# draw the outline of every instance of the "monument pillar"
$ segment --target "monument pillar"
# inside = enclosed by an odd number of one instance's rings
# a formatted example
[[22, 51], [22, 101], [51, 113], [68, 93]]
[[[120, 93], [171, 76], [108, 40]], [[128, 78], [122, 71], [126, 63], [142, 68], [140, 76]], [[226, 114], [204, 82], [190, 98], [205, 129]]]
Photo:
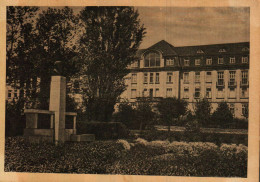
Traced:
[[66, 78], [62, 76], [52, 76], [51, 79], [50, 95], [50, 99], [49, 110], [55, 112], [55, 121], [54, 126], [55, 132], [55, 144], [57, 144], [59, 142], [63, 143], [65, 140], [65, 118], [66, 98]]

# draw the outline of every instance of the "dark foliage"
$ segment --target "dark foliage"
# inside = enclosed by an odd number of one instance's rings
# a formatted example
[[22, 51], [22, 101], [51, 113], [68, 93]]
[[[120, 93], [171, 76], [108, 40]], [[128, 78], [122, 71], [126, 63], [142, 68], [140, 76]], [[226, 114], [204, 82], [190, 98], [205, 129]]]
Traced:
[[6, 104], [5, 123], [5, 135], [8, 136], [14, 136], [21, 135], [23, 134], [23, 130], [25, 127], [26, 122], [25, 119], [25, 115], [22, 115], [23, 111], [23, 105], [20, 100], [14, 100], [11, 102], [7, 102], [6, 100]]
[[219, 103], [219, 104], [217, 108], [212, 115], [211, 120], [214, 125], [218, 125], [220, 127], [224, 127], [228, 124], [233, 122], [233, 116], [230, 110], [229, 109], [228, 104], [226, 102], [223, 102]]
[[113, 139], [126, 138], [128, 135], [128, 131], [125, 125], [119, 122], [77, 122], [77, 133], [80, 134], [95, 134], [96, 139], [106, 140]]
[[195, 115], [196, 119], [200, 125], [205, 127], [206, 126], [210, 123], [211, 115], [211, 103], [207, 100], [209, 99], [203, 98], [205, 99], [198, 100], [196, 101], [195, 106]]

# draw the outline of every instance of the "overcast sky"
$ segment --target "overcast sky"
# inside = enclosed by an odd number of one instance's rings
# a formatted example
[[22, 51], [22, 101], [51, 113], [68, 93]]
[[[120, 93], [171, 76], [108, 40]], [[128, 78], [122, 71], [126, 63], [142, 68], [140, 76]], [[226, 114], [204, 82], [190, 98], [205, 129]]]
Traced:
[[201, 45], [206, 44], [228, 43], [249, 41], [250, 26], [249, 17], [250, 15], [249, 8], [200, 8], [162, 7], [138, 7], [141, 20], [147, 29], [147, 33], [141, 46], [141, 48], [146, 48], [163, 39], [175, 46]]
[[[181, 7], [135, 7], [139, 12], [141, 21], [146, 28], [147, 33], [140, 47], [141, 48], [147, 48], [161, 40], [165, 40], [175, 46], [201, 45], [210, 44], [227, 43], [244, 42], [249, 41], [250, 25], [249, 18], [250, 20], [250, 15], [249, 8], [238, 7], [234, 8], [226, 7], [191, 8]], [[76, 15], [79, 11], [83, 9], [83, 7], [72, 7]], [[46, 9], [48, 7], [42, 7], [42, 9]]]

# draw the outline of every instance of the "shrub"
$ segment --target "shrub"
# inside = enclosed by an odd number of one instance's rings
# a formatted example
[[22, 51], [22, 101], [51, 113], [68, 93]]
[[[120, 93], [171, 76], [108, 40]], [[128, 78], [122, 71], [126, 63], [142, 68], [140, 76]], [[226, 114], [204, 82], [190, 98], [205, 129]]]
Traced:
[[77, 133], [80, 134], [95, 134], [96, 139], [102, 139], [100, 140], [107, 139], [116, 139], [125, 138], [128, 136], [129, 132], [127, 129], [125, 125], [119, 122], [77, 122]]
[[216, 124], [221, 127], [224, 127], [226, 124], [234, 122], [233, 121], [233, 116], [226, 102], [220, 102], [216, 110], [212, 115], [211, 119], [213, 124]]

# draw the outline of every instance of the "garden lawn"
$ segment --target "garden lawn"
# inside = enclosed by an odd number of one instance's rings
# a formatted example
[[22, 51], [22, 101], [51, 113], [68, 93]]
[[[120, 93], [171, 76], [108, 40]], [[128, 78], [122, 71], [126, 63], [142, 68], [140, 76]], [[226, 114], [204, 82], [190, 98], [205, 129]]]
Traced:
[[188, 143], [184, 142], [154, 141], [148, 142], [140, 138], [129, 144], [126, 140], [112, 141], [97, 141], [89, 143], [66, 143], [63, 145], [56, 146], [52, 144], [45, 143], [39, 144], [28, 144], [23, 137], [10, 137], [6, 138], [5, 151], [5, 172], [24, 172], [62, 173], [110, 174], [146, 175], [160, 175], [183, 176], [204, 176], [239, 177], [247, 177], [247, 147], [243, 145], [232, 145], [222, 144], [220, 147], [212, 143], [192, 142]]

